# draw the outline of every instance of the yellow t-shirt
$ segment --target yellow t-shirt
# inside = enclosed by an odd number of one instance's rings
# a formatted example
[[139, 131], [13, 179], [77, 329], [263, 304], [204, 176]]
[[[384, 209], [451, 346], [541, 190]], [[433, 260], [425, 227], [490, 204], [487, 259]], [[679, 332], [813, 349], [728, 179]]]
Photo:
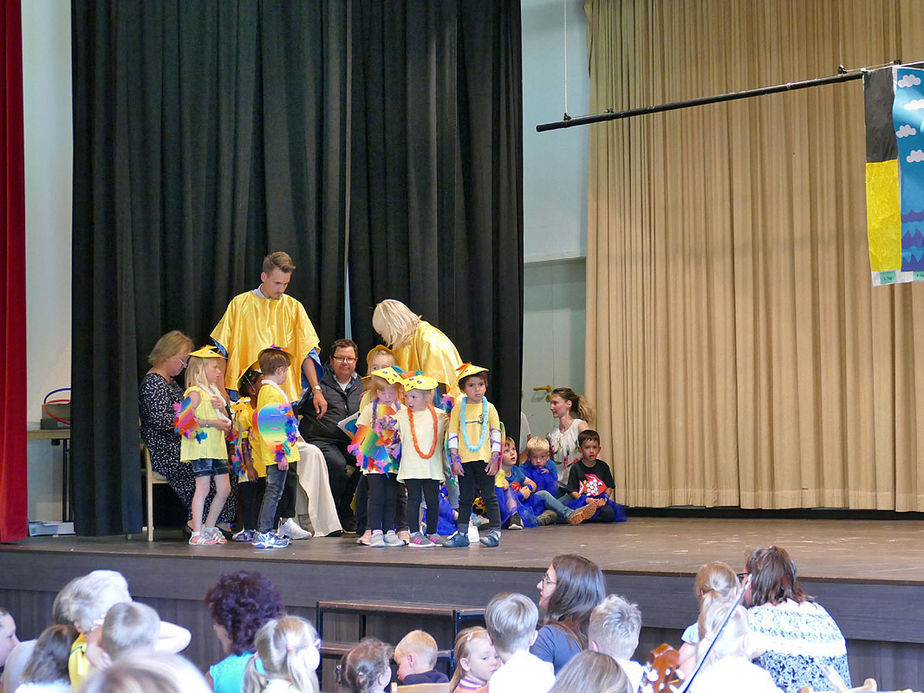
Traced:
[[[189, 439], [185, 435], [181, 437], [181, 461], [189, 461], [201, 459], [228, 459], [224, 432], [214, 427], [205, 427], [201, 429], [207, 436], [200, 442], [195, 435]], [[195, 416], [199, 419], [215, 420], [220, 418], [220, 415], [212, 404], [211, 399], [211, 393], [199, 386], [195, 385], [185, 390], [184, 397], [188, 397], [194, 392], [199, 395], [200, 401], [195, 410]]]
[[[492, 453], [500, 451], [499, 433], [500, 429], [500, 422], [498, 414], [493, 404], [484, 400], [487, 405], [487, 414], [486, 421], [483, 420], [484, 407], [482, 402], [475, 403], [465, 402], [464, 420], [466, 428], [466, 437], [462, 436], [462, 413], [463, 405], [461, 400], [452, 410], [448, 426], [449, 442], [449, 449], [456, 448], [463, 462], [468, 462], [481, 460], [486, 462], [490, 460]], [[484, 434], [484, 442], [474, 451], [470, 450], [466, 444], [465, 439], [472, 445], [477, 445], [480, 441]], [[487, 427], [487, 431], [483, 431], [483, 426]]]
[[[266, 441], [260, 432], [258, 424], [251, 427], [251, 437], [254, 467], [259, 471], [262, 466], [265, 477], [265, 467], [278, 463], [276, 456], [277, 445], [283, 445], [286, 459], [289, 463], [299, 461], [299, 453], [296, 443], [280, 443], [276, 441]], [[274, 382], [264, 379], [257, 398], [257, 414], [254, 419], [259, 419], [259, 413], [267, 407], [288, 407], [288, 413], [292, 412], [290, 402], [280, 386]]]
[[91, 670], [91, 664], [86, 654], [87, 644], [87, 638], [84, 633], [80, 633], [75, 641], [72, 645], [68, 661], [68, 669], [72, 690], [78, 691], [86, 677], [88, 676]]

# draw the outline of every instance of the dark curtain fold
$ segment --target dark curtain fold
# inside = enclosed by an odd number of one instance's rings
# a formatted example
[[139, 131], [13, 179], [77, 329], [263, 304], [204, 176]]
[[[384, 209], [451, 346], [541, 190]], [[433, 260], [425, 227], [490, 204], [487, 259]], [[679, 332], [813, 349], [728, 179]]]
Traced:
[[178, 327], [202, 345], [232, 296], [258, 285], [262, 256], [275, 249], [289, 252], [298, 266], [288, 292], [305, 304], [324, 345], [340, 335], [344, 321], [345, 168], [344, 157], [346, 50], [346, 7], [343, 3], [230, 1], [166, 2], [72, 0], [74, 94], [73, 365], [75, 496], [77, 532], [98, 535], [141, 530], [141, 497], [137, 435], [137, 382], [147, 366], [144, 358], [160, 334]]
[[26, 368], [26, 304], [24, 160], [21, 5], [19, 0], [4, 0], [0, 5], [0, 208], [2, 215], [0, 234], [3, 250], [3, 260], [0, 266], [0, 282], [3, 288], [0, 327], [0, 541], [13, 541], [27, 537], [27, 511]]
[[350, 308], [354, 338], [364, 347], [376, 342], [370, 319], [376, 302], [395, 297], [445, 332], [455, 343], [464, 359], [484, 365], [493, 371], [488, 396], [496, 404], [509, 432], [516, 436], [520, 420], [522, 345], [522, 118], [520, 6], [518, 2], [432, 2], [413, 0], [384, 4], [375, 0], [353, 2], [351, 113], [350, 238], [349, 248]]

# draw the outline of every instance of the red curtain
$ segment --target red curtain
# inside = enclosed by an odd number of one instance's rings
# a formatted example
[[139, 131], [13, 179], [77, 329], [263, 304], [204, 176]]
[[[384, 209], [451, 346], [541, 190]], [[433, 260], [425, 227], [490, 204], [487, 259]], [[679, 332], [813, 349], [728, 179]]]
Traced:
[[0, 226], [0, 240], [4, 252], [0, 262], [0, 392], [0, 541], [14, 541], [27, 536], [27, 474], [26, 405], [26, 305], [24, 163], [21, 0], [0, 0], [0, 208], [2, 215]]

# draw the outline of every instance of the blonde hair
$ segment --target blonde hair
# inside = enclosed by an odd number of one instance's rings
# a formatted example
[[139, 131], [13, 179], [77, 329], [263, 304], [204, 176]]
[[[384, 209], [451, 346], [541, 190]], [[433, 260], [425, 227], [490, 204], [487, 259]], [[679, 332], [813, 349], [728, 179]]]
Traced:
[[[715, 663], [723, 658], [733, 656], [748, 656], [747, 638], [749, 631], [746, 609], [736, 604], [736, 598], [710, 600], [705, 604], [699, 620], [701, 639], [697, 646], [697, 658], [702, 659], [713, 640], [715, 643], [704, 666]], [[735, 611], [730, 617], [720, 638], [715, 638], [731, 608]]]
[[550, 454], [550, 446], [549, 442], [545, 437], [539, 436], [533, 436], [527, 440], [526, 449], [527, 456], [542, 453], [546, 453]]
[[192, 339], [178, 330], [173, 330], [161, 336], [155, 344], [147, 359], [150, 365], [157, 367], [169, 359], [180, 354], [187, 354], [194, 349], [194, 345]]
[[414, 313], [403, 303], [394, 299], [385, 299], [376, 306], [373, 315], [373, 327], [382, 337], [390, 349], [400, 348], [410, 341], [420, 321], [420, 317]]
[[79, 632], [88, 633], [101, 623], [112, 606], [121, 602], [130, 602], [131, 598], [127, 581], [120, 572], [109, 570], [96, 570], [77, 579], [74, 585], [70, 600], [67, 607], [68, 616]]
[[388, 387], [394, 387], [397, 393], [397, 400], [403, 403], [404, 399], [404, 388], [397, 384], [393, 385], [387, 382], [385, 379], [378, 376], [371, 376], [364, 380], [364, 394], [371, 398], [375, 398]]
[[139, 602], [126, 602], [113, 605], [107, 612], [103, 622], [101, 637], [101, 647], [113, 660], [126, 651], [141, 648], [149, 650], [154, 649], [159, 637], [161, 621], [156, 611], [151, 607]]
[[207, 390], [210, 387], [205, 372], [206, 365], [209, 359], [195, 356], [190, 356], [187, 365], [185, 376], [185, 385], [187, 389], [194, 386], [199, 386]]
[[278, 269], [284, 273], [288, 274], [294, 271], [295, 266], [290, 256], [286, 253], [282, 251], [277, 251], [265, 256], [262, 266], [262, 273], [271, 274], [274, 269]]
[[421, 630], [413, 630], [406, 635], [395, 645], [394, 656], [395, 660], [403, 659], [406, 655], [412, 652], [418, 656], [422, 663], [426, 664], [428, 670], [433, 669], [436, 663], [438, 648], [435, 639], [429, 634]]
[[200, 672], [187, 660], [178, 655], [150, 652], [122, 658], [116, 661], [107, 669], [98, 671], [89, 678], [85, 686], [81, 689], [82, 693], [210, 693], [211, 689]]
[[367, 364], [367, 375], [373, 371], [390, 366], [398, 365], [395, 355], [384, 346], [379, 345], [368, 352], [366, 360]]
[[628, 689], [630, 682], [627, 676], [615, 659], [608, 655], [590, 650], [584, 650], [573, 656], [558, 673], [554, 686], [550, 689], [549, 693], [569, 693], [580, 690], [597, 691], [608, 689], [624, 691]]
[[566, 401], [571, 401], [571, 406], [570, 413], [573, 418], [578, 418], [588, 423], [592, 422], [594, 418], [594, 412], [589, 403], [585, 398], [578, 394], [570, 388], [564, 387], [553, 389], [549, 396], [557, 396]]
[[538, 608], [532, 600], [519, 593], [500, 593], [491, 599], [485, 610], [485, 625], [498, 652], [508, 655], [529, 649], [532, 636], [536, 629], [539, 615]]
[[465, 628], [459, 632], [456, 637], [454, 647], [454, 656], [457, 663], [449, 688], [453, 692], [467, 672], [462, 668], [461, 659], [470, 657], [472, 641], [481, 638], [491, 641], [491, 637], [486, 628], [479, 626]]
[[736, 574], [730, 566], [723, 562], [712, 562], [705, 565], [698, 571], [696, 582], [696, 595], [700, 602], [700, 614], [698, 622], [700, 637], [704, 636], [706, 632], [704, 619], [713, 602], [721, 602], [736, 598], [740, 585]]
[[[248, 661], [245, 669], [242, 692], [247, 693], [258, 693], [264, 690], [271, 679], [280, 679], [288, 682], [301, 693], [318, 693], [319, 687], [316, 673], [309, 665], [306, 655], [306, 650], [313, 649], [317, 650], [318, 637], [315, 628], [305, 619], [295, 616], [283, 616], [282, 618], [270, 620], [261, 627], [254, 637], [254, 648], [257, 655]], [[264, 673], [257, 672], [256, 661], [259, 656]]]
[[600, 651], [618, 660], [629, 660], [638, 646], [642, 620], [641, 612], [638, 606], [618, 595], [610, 594], [592, 610], [588, 626], [588, 640], [596, 643]]

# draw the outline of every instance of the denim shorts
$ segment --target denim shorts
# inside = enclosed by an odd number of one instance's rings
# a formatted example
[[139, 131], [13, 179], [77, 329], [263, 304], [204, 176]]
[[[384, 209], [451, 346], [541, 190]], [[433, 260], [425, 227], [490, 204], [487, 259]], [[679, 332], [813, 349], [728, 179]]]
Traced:
[[191, 463], [195, 477], [215, 476], [229, 473], [229, 467], [227, 459], [214, 459], [204, 458], [202, 459], [192, 460]]

